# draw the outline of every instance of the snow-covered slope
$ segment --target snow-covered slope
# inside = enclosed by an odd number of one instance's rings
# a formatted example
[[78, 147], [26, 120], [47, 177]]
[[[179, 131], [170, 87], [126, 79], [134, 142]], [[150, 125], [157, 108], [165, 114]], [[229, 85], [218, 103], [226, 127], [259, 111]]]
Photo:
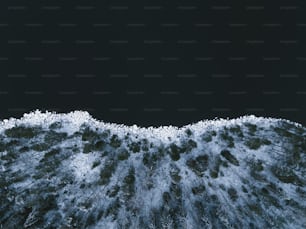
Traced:
[[37, 111], [25, 115], [20, 119], [3, 120], [0, 125], [0, 228], [176, 228], [306, 228], [306, 129], [300, 125], [285, 120], [261, 118], [253, 116], [247, 116], [231, 120], [203, 121], [180, 128], [175, 127], [143, 128], [106, 123], [95, 120], [86, 112], [77, 111], [66, 114], [44, 113]]

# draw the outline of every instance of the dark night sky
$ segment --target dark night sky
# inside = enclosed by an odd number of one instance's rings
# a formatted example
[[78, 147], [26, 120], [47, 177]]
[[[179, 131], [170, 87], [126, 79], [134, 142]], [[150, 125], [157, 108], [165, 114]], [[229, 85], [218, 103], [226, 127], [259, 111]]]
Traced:
[[0, 118], [19, 117], [25, 112], [37, 109], [65, 112], [79, 109], [89, 111], [94, 117], [105, 121], [145, 126], [152, 125], [183, 125], [203, 119], [210, 119], [216, 117], [235, 117], [247, 114], [262, 116], [280, 117], [306, 124], [306, 84], [305, 67], [306, 63], [305, 42], [306, 34], [305, 1], [298, 0], [258, 1], [253, 0], [237, 1], [194, 0], [186, 1], [139, 1], [57, 0], [47, 1], [3, 0], [0, 4], [0, 74]]

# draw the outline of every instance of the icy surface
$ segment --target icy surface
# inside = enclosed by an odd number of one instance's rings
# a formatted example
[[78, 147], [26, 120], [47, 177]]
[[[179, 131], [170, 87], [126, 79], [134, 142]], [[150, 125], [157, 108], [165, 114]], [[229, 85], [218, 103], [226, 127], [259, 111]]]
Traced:
[[0, 228], [189, 228], [306, 228], [306, 130], [302, 125], [285, 120], [247, 116], [229, 120], [206, 120], [179, 128], [171, 126], [155, 128], [145, 128], [107, 123], [93, 119], [87, 112], [77, 111], [65, 114], [35, 111], [24, 115], [21, 119], [1, 120], [0, 126]]

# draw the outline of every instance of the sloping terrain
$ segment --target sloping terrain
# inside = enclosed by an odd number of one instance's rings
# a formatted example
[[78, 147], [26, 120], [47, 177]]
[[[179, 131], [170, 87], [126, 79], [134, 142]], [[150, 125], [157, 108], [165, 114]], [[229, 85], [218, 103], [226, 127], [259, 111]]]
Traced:
[[86, 112], [75, 111], [68, 114], [42, 113], [37, 111], [25, 115], [20, 119], [3, 120], [0, 124], [0, 228], [175, 228], [306, 228], [306, 129], [300, 125], [286, 120], [247, 116], [232, 120], [223, 120], [203, 121], [180, 128], [173, 127], [147, 128], [132, 127], [101, 122], [94, 119]]

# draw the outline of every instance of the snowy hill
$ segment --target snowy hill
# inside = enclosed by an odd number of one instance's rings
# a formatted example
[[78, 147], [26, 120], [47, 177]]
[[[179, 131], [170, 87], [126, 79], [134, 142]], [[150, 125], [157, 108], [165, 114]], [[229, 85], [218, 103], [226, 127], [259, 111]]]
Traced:
[[78, 111], [66, 114], [44, 113], [38, 111], [24, 115], [22, 119], [3, 120], [0, 124], [0, 228], [184, 228], [306, 228], [306, 128], [290, 121], [247, 116], [231, 120], [221, 120], [203, 121], [180, 128], [175, 127], [143, 128], [106, 123], [95, 120], [86, 112]]

